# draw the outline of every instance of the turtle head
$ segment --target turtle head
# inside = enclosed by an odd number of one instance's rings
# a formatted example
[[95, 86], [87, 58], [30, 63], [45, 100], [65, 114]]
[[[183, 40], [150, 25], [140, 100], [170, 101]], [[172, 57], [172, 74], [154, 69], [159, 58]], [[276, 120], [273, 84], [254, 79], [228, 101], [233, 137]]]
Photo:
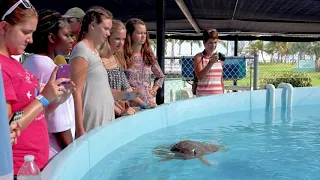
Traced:
[[193, 158], [197, 156], [198, 155], [198, 151], [197, 148], [192, 148], [188, 146], [185, 146], [181, 144], [178, 144], [174, 146], [171, 149], [172, 152], [177, 152], [181, 156], [185, 158]]
[[182, 154], [187, 158], [193, 158], [198, 156], [198, 152], [197, 148], [194, 148], [190, 149], [186, 148], [181, 151], [179, 152]]

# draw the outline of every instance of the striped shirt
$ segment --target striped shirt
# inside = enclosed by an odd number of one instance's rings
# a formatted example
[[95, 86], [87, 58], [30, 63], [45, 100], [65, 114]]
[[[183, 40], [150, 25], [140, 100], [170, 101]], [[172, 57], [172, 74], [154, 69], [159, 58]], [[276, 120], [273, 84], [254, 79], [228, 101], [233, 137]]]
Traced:
[[[219, 61], [213, 64], [211, 68], [207, 74], [203, 79], [198, 81], [198, 83], [196, 91], [196, 95], [199, 96], [205, 96], [215, 94], [220, 94], [224, 93], [223, 90], [222, 80], [223, 66], [222, 68], [223, 62], [219, 60]], [[203, 67], [204, 67], [209, 63], [210, 59], [205, 57], [202, 53], [202, 61]]]

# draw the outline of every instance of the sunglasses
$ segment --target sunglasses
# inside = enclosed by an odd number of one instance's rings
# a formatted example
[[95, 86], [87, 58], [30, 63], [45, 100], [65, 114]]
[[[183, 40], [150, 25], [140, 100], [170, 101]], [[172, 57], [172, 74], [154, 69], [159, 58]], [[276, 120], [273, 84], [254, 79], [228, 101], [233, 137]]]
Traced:
[[1, 20], [3, 21], [7, 15], [11, 14], [20, 4], [23, 4], [26, 9], [28, 9], [32, 8], [32, 6], [30, 2], [28, 1], [30, 0], [20, 0], [17, 2], [8, 10], [6, 12], [2, 17]]
[[68, 23], [72, 23], [78, 21], [76, 22], [81, 22], [81, 19], [74, 17], [70, 17], [72, 18], [66, 18], [66, 19]]

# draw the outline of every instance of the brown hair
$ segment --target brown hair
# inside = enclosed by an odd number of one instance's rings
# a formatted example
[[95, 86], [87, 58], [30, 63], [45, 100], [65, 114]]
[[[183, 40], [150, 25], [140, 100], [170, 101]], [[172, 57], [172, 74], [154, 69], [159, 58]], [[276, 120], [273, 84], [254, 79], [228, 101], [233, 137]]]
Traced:
[[86, 13], [93, 11], [99, 11], [103, 12], [110, 13], [110, 16], [112, 16], [111, 12], [107, 10], [101, 6], [92, 6], [88, 9], [87, 9]]
[[[25, 8], [22, 4], [18, 4], [20, 5], [14, 9], [10, 14], [5, 17], [4, 21], [8, 22], [9, 24], [14, 25], [20, 22], [25, 18], [30, 17], [38, 17], [36, 10], [32, 7], [33, 8]], [[0, 2], [0, 19], [6, 12], [6, 11], [10, 9], [18, 0], [3, 0], [1, 4]]]
[[[107, 41], [103, 43], [98, 50], [99, 52], [100, 57], [103, 58], [110, 56], [109, 54], [110, 52], [110, 46], [108, 41]], [[117, 31], [124, 30], [126, 30], [125, 25], [119, 20], [113, 19], [112, 22], [112, 27], [110, 31], [111, 34]], [[126, 65], [124, 58], [124, 55], [122, 51], [120, 52], [115, 52], [115, 54], [119, 62], [122, 67], [125, 67]]]
[[206, 42], [210, 39], [218, 39], [218, 33], [216, 29], [205, 29], [203, 33], [203, 41]]
[[[133, 52], [132, 43], [133, 43], [131, 37], [133, 33], [135, 30], [135, 25], [144, 25], [145, 27], [145, 23], [141, 20], [137, 18], [132, 18], [128, 20], [126, 24], [127, 33], [125, 42], [124, 47], [124, 55], [126, 62], [126, 67], [124, 68], [131, 67], [132, 63], [132, 56]], [[145, 64], [150, 65], [154, 64], [156, 62], [156, 58], [154, 55], [150, 46], [149, 34], [147, 31], [146, 39], [145, 43], [142, 46], [141, 52], [143, 60]]]
[[99, 10], [93, 10], [88, 12], [83, 18], [81, 28], [79, 35], [78, 43], [79, 42], [83, 39], [83, 34], [87, 33], [88, 31], [89, 24], [92, 22], [99, 24], [102, 22], [103, 18], [110, 19], [114, 18], [113, 17], [112, 13], [109, 11], [105, 9], [103, 10], [105, 11]]

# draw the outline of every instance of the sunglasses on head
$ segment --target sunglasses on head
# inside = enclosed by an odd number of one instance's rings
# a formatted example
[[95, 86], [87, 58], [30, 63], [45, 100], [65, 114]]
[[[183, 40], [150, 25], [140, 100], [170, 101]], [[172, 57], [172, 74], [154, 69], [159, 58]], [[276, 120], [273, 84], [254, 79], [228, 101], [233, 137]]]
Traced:
[[[70, 17], [72, 18], [66, 18], [68, 23], [71, 23], [76, 21], [80, 22], [81, 20], [81, 19], [74, 17]], [[74, 19], [76, 20], [73, 20]]]
[[32, 6], [30, 2], [28, 1], [30, 0], [21, 0], [17, 1], [8, 11], [7, 9], [6, 13], [2, 16], [1, 20], [3, 21], [7, 15], [11, 14], [20, 4], [23, 4], [26, 9], [32, 8]]

